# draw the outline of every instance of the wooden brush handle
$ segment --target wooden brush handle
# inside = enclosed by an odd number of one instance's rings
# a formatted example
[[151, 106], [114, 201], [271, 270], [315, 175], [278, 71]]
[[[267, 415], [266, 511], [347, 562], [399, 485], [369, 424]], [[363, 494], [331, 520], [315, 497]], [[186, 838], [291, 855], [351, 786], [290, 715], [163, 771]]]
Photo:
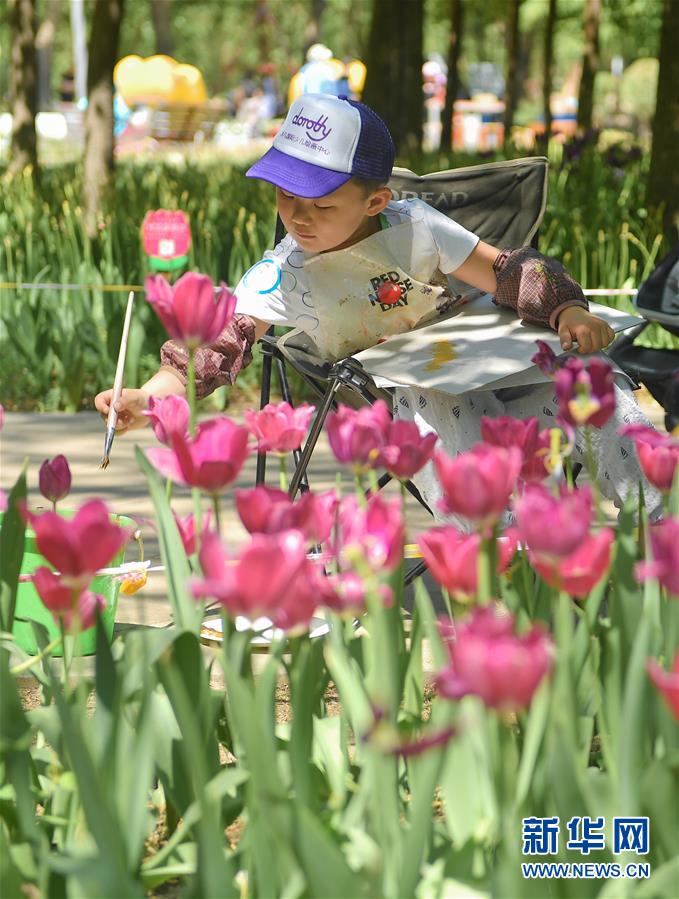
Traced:
[[134, 291], [130, 291], [124, 321], [115, 375], [110, 407], [107, 422], [107, 428], [115, 428], [117, 421], [117, 412], [114, 408], [115, 403], [119, 400], [122, 392], [127, 347], [134, 297]]

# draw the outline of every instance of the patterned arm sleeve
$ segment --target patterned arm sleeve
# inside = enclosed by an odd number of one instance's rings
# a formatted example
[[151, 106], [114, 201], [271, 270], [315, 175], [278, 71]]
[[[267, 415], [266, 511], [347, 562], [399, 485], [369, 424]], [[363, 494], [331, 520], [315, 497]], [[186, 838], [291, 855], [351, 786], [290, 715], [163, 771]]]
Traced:
[[[238, 373], [252, 362], [252, 346], [255, 340], [255, 323], [248, 315], [237, 314], [229, 325], [222, 332], [215, 343], [208, 347], [202, 347], [195, 353], [196, 383], [196, 396], [202, 398], [210, 394], [219, 386], [233, 384]], [[161, 348], [161, 369], [171, 369], [179, 378], [184, 385], [187, 381], [188, 353], [185, 346], [177, 341], [169, 340]]]
[[529, 247], [523, 247], [516, 249], [502, 249], [493, 265], [498, 287], [494, 299], [496, 304], [514, 309], [522, 320], [556, 329], [559, 314], [567, 307], [576, 305], [588, 309], [588, 304], [581, 288], [559, 262]]

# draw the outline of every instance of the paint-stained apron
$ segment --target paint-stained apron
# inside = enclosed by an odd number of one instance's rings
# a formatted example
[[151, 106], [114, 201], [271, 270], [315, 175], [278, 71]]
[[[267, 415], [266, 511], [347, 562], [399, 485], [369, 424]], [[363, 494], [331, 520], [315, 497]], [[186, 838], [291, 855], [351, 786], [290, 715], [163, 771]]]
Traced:
[[[383, 338], [395, 334], [403, 333], [449, 309], [454, 303], [445, 278], [438, 269], [438, 257], [428, 235], [415, 233], [409, 222], [379, 232], [348, 248], [307, 257], [304, 264], [318, 325], [310, 334], [324, 359], [334, 361], [375, 345]], [[387, 284], [394, 285], [400, 292], [400, 298], [393, 288], [387, 291], [396, 302], [381, 302]]]

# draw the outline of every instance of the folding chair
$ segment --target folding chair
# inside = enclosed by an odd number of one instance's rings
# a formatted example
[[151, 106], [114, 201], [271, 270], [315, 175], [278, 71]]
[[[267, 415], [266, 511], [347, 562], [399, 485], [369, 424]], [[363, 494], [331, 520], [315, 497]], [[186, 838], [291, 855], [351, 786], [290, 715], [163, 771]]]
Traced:
[[[394, 168], [389, 184], [396, 199], [419, 198], [475, 233], [484, 241], [498, 247], [515, 247], [537, 243], [537, 235], [546, 205], [548, 161], [543, 157], [533, 157], [455, 169], [421, 176], [402, 168]], [[320, 398], [305, 447], [294, 454], [295, 470], [290, 483], [289, 494], [292, 499], [300, 489], [308, 489], [307, 468], [328, 413], [341, 402], [355, 407], [373, 403], [381, 396], [391, 407], [391, 397], [388, 390], [378, 388], [356, 359], [350, 356], [335, 362], [321, 359], [311, 338], [299, 331], [292, 331], [277, 339], [272, 328], [262, 338], [263, 370], [261, 394], [261, 408], [269, 402], [272, 370], [275, 361], [283, 399], [293, 403], [285, 366], [290, 365]], [[266, 471], [266, 453], [259, 453], [257, 461], [257, 485], [264, 483]], [[460, 297], [470, 293], [470, 286], [449, 277], [451, 291]], [[407, 575], [407, 583], [422, 573], [424, 566], [422, 562]], [[408, 482], [407, 489], [428, 510], [415, 485]], [[275, 243], [283, 237], [282, 222], [277, 221]], [[377, 481], [381, 488], [391, 479], [387, 473]]]

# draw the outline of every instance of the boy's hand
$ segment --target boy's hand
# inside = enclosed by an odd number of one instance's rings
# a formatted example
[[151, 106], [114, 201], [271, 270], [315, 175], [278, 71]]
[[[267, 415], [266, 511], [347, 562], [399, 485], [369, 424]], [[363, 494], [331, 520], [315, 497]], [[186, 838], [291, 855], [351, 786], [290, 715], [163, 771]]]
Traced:
[[[149, 423], [149, 418], [142, 412], [147, 409], [150, 396], [144, 389], [124, 388], [120, 399], [116, 404], [116, 409], [118, 413], [118, 418], [116, 428], [116, 434], [121, 434], [127, 431], [143, 427]], [[100, 413], [102, 417], [106, 422], [112, 397], [112, 388], [98, 394], [94, 400], [95, 407]]]
[[583, 354], [596, 352], [611, 343], [615, 336], [614, 332], [607, 323], [580, 306], [569, 306], [560, 313], [558, 320], [558, 334], [563, 350], [570, 350], [576, 340], [579, 346], [578, 352]]

